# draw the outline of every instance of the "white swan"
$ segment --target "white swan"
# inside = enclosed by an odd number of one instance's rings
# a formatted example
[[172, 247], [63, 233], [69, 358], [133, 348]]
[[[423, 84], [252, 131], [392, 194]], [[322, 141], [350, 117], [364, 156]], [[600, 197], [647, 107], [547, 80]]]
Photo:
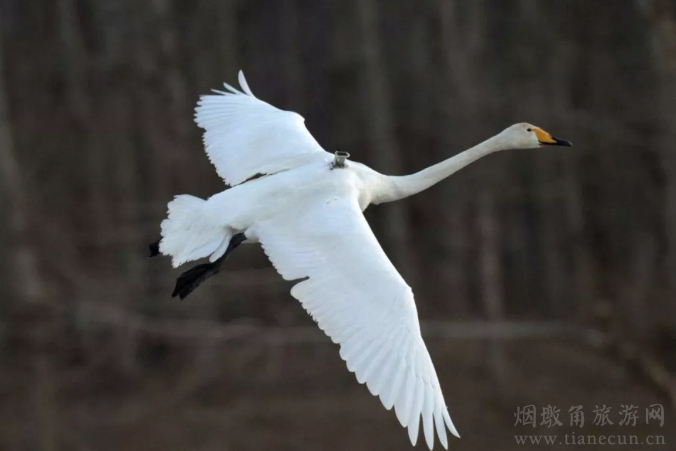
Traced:
[[[221, 177], [232, 187], [205, 200], [182, 194], [168, 204], [168, 218], [161, 223], [162, 237], [158, 251], [172, 258], [174, 267], [206, 256], [214, 263], [245, 238], [250, 242], [259, 242], [276, 269], [287, 280], [305, 279], [293, 286], [291, 292], [332, 340], [340, 345], [340, 354], [360, 383], [365, 383], [373, 395], [379, 396], [386, 409], [394, 408], [401, 425], [408, 428], [411, 443], [416, 444], [421, 415], [426, 443], [432, 450], [435, 430], [442, 445], [448, 448], [446, 429], [458, 436], [447, 410], [435, 370], [422, 338], [412, 291], [385, 255], [362, 213], [368, 206], [405, 198], [428, 188], [479, 158], [498, 150], [572, 144], [553, 137], [538, 127], [523, 123], [514, 125], [486, 141], [447, 160], [414, 174], [405, 176], [385, 176], [357, 162], [345, 161], [346, 155], [335, 156], [323, 150], [304, 126], [304, 120], [299, 114], [280, 110], [254, 97], [241, 71], [238, 76], [243, 93], [226, 84], [226, 92], [202, 96], [196, 109], [196, 123], [203, 128], [206, 152]], [[242, 237], [233, 246], [232, 236]]]

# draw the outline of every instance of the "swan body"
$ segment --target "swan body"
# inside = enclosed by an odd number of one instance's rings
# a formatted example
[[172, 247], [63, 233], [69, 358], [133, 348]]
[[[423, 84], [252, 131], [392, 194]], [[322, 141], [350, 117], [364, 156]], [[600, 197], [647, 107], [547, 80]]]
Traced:
[[223, 257], [233, 235], [244, 234], [247, 242], [259, 242], [276, 269], [286, 281], [302, 279], [290, 291], [332, 340], [340, 345], [340, 354], [360, 383], [365, 383], [372, 394], [378, 396], [388, 410], [394, 407], [398, 420], [408, 430], [411, 443], [416, 444], [421, 419], [427, 445], [432, 449], [436, 435], [445, 449], [448, 445], [446, 430], [459, 437], [449, 415], [434, 367], [421, 336], [413, 293], [384, 253], [362, 213], [369, 205], [394, 201], [420, 192], [481, 157], [499, 150], [569, 144], [530, 124], [516, 124], [471, 149], [412, 175], [400, 176], [383, 175], [360, 163], [348, 160], [341, 166], [334, 165], [334, 155], [324, 151], [307, 130], [300, 115], [278, 109], [256, 98], [240, 71], [239, 78], [243, 93], [226, 84], [227, 91], [201, 97], [196, 110], [196, 123], [205, 130], [204, 141], [207, 154], [221, 177], [232, 187], [205, 200], [182, 194], [168, 204], [168, 218], [163, 221], [159, 252], [170, 257], [175, 267], [189, 261], [207, 257], [213, 262]]

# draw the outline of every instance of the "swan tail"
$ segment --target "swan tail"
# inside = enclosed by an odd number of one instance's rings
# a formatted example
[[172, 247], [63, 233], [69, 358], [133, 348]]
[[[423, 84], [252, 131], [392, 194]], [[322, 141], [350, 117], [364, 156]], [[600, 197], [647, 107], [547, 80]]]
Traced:
[[189, 195], [178, 195], [168, 205], [168, 217], [161, 224], [161, 232], [162, 238], [159, 244], [159, 250], [163, 255], [172, 256], [172, 266], [177, 267], [184, 263], [206, 257], [211, 255], [212, 262], [223, 254], [231, 236], [230, 228], [219, 225], [215, 225], [205, 210], [205, 200]]

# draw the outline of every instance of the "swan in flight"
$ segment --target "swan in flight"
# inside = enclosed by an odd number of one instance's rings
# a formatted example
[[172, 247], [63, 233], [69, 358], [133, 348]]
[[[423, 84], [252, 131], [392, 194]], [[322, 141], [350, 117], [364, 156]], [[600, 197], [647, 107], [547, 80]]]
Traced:
[[519, 123], [470, 149], [412, 175], [387, 176], [349, 158], [347, 153], [328, 154], [312, 137], [299, 114], [281, 110], [255, 97], [240, 70], [239, 79], [242, 92], [225, 83], [226, 90], [202, 96], [196, 108], [196, 123], [203, 129], [206, 152], [218, 173], [231, 187], [205, 200], [189, 195], [178, 195], [168, 205], [168, 217], [161, 224], [161, 240], [151, 246], [151, 256], [159, 253], [171, 257], [174, 267], [205, 257], [210, 261], [186, 272], [179, 278], [174, 295], [186, 296], [201, 282], [218, 271], [224, 259], [242, 242], [259, 243], [284, 280], [298, 281], [290, 291], [328, 336], [340, 346], [340, 355], [360, 383], [365, 383], [372, 394], [379, 397], [387, 410], [394, 408], [400, 424], [407, 428], [412, 444], [417, 442], [421, 416], [425, 441], [432, 450], [436, 434], [445, 449], [448, 445], [446, 429], [459, 437], [449, 415], [432, 361], [421, 336], [417, 311], [412, 291], [383, 251], [362, 213], [369, 205], [395, 201], [425, 190], [481, 157], [500, 150], [572, 145], [531, 124]]

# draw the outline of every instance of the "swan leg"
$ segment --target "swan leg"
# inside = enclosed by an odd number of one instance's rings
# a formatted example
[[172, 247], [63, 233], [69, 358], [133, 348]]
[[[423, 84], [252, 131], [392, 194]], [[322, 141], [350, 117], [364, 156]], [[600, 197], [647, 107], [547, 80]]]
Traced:
[[223, 264], [233, 250], [238, 247], [241, 243], [247, 239], [243, 233], [238, 233], [231, 238], [227, 248], [223, 256], [211, 263], [206, 263], [198, 265], [183, 273], [177, 278], [176, 285], [171, 297], [178, 296], [181, 300], [184, 299], [206, 280], [219, 272]]

